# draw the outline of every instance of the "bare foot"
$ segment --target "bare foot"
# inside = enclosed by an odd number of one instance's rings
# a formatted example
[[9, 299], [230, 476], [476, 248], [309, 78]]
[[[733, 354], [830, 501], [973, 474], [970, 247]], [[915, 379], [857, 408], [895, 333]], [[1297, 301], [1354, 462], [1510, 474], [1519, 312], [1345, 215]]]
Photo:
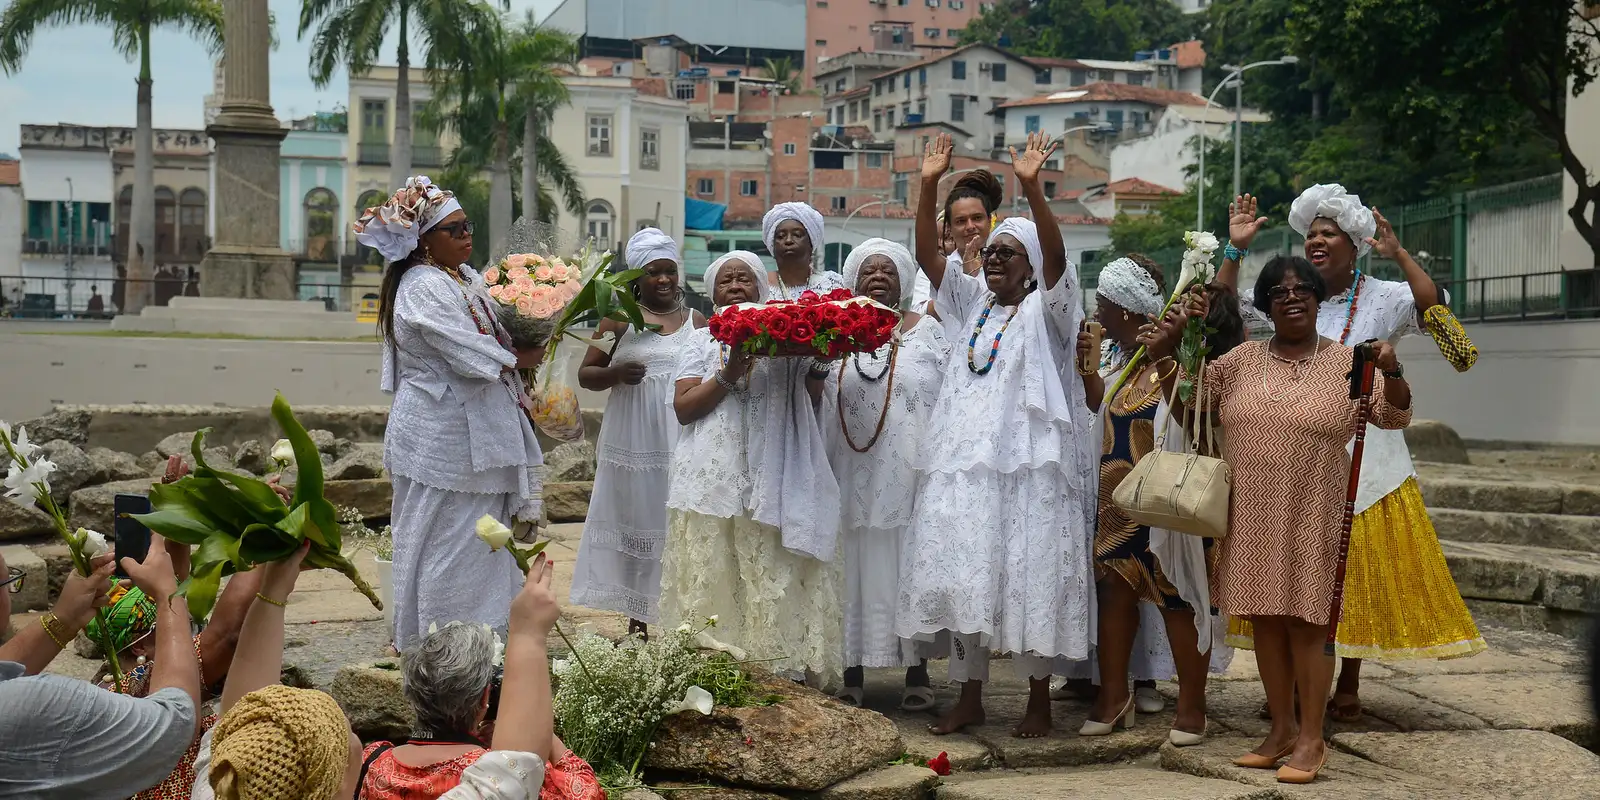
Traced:
[[1358, 694], [1338, 692], [1333, 695], [1328, 704], [1328, 716], [1337, 722], [1351, 723], [1358, 722], [1362, 716], [1362, 708]]
[[1042, 703], [1037, 703], [1030, 699], [1029, 705], [1021, 722], [1013, 731], [1013, 737], [1026, 739], [1043, 738], [1049, 735], [1052, 729], [1051, 707], [1048, 700]]
[[935, 735], [946, 735], [959, 732], [970, 726], [980, 726], [985, 724], [986, 719], [984, 710], [981, 704], [969, 704], [965, 702], [959, 702], [950, 711], [937, 722], [929, 726], [929, 731]]

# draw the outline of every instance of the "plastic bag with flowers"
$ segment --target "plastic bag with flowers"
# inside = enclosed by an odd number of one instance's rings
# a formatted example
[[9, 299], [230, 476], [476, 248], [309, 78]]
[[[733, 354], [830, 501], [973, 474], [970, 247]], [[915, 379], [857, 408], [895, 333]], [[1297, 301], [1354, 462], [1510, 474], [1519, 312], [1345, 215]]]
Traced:
[[796, 301], [775, 301], [764, 304], [740, 304], [723, 309], [708, 321], [708, 330], [715, 339], [730, 346], [736, 346], [751, 354], [782, 357], [818, 357], [833, 358], [851, 353], [875, 351], [889, 341], [899, 320], [897, 312], [866, 297], [855, 296], [848, 289], [838, 289], [823, 295], [807, 290]]

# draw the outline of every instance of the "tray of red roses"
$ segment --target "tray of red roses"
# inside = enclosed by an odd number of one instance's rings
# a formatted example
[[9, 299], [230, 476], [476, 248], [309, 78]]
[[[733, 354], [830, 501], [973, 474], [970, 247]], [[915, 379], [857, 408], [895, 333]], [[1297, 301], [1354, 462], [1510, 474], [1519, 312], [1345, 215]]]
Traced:
[[765, 304], [741, 304], [722, 309], [708, 321], [708, 331], [718, 341], [756, 355], [775, 357], [821, 357], [830, 359], [856, 352], [873, 352], [889, 342], [900, 317], [895, 311], [868, 298], [854, 295], [844, 288], [825, 294], [807, 290], [795, 301], [772, 301]]

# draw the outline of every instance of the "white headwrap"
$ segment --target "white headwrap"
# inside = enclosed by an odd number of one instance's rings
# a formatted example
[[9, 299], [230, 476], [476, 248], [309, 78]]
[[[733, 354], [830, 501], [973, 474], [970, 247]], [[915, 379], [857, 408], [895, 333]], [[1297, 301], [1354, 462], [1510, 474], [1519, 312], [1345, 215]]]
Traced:
[[664, 232], [654, 227], [647, 227], [634, 234], [628, 241], [625, 248], [625, 262], [629, 269], [643, 269], [649, 264], [659, 260], [673, 260], [678, 266], [680, 285], [683, 279], [683, 263], [677, 242]]
[[914, 290], [918, 272], [914, 257], [906, 247], [898, 243], [880, 238], [871, 238], [852, 249], [844, 264], [843, 275], [846, 286], [853, 292], [857, 291], [857, 285], [862, 266], [868, 258], [881, 255], [891, 259], [898, 274], [900, 290], [900, 310], [904, 311], [912, 307]]
[[787, 220], [793, 220], [801, 223], [805, 228], [813, 248], [813, 262], [823, 254], [826, 241], [823, 216], [808, 203], [798, 202], [788, 202], [777, 205], [765, 214], [762, 222], [763, 240], [769, 252], [773, 251], [777, 226]]
[[452, 193], [441, 189], [431, 183], [428, 177], [420, 175], [408, 179], [406, 185], [381, 205], [367, 209], [352, 226], [358, 241], [377, 250], [387, 262], [400, 261], [416, 249], [420, 237], [452, 213], [462, 208]]
[[1371, 211], [1362, 204], [1359, 196], [1349, 193], [1339, 184], [1318, 184], [1307, 189], [1292, 203], [1288, 218], [1291, 228], [1304, 237], [1316, 218], [1326, 218], [1335, 222], [1344, 233], [1350, 237], [1355, 246], [1358, 258], [1366, 255], [1372, 247], [1367, 240], [1375, 235], [1377, 228], [1376, 221]]
[[722, 268], [728, 264], [737, 261], [749, 267], [752, 271], [758, 295], [755, 302], [764, 303], [769, 299], [770, 293], [764, 265], [759, 256], [753, 252], [742, 250], [734, 250], [715, 260], [705, 271], [703, 279], [705, 284], [707, 296], [715, 303], [715, 290], [717, 277]]
[[1124, 257], [1110, 262], [1100, 272], [1096, 294], [1127, 311], [1149, 317], [1160, 314], [1163, 303], [1162, 292], [1151, 273], [1132, 260]]
[[1022, 217], [1008, 217], [993, 229], [986, 242], [991, 247], [1001, 234], [1009, 234], [1022, 244], [1026, 252], [1034, 280], [1040, 289], [1044, 289], [1044, 280], [1043, 255], [1037, 228], [1033, 221]]

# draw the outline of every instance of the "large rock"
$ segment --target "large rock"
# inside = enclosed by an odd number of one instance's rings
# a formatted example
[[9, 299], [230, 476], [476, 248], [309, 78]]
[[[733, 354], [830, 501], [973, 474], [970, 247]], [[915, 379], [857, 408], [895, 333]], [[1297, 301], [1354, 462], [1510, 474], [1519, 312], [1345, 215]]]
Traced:
[[764, 688], [785, 698], [775, 705], [749, 708], [717, 708], [711, 716], [677, 715], [664, 719], [645, 761], [648, 768], [695, 775], [742, 787], [795, 791], [818, 791], [900, 757], [905, 747], [893, 722], [874, 712], [850, 707], [811, 689], [769, 677]]
[[[23, 545], [0, 546], [7, 569], [21, 570], [23, 577], [20, 590], [11, 595], [12, 613], [18, 613], [49, 608], [49, 577], [45, 560]], [[5, 591], [16, 585], [0, 590]]]
[[151, 450], [144, 453], [137, 457], [136, 462], [141, 469], [144, 470], [144, 474], [148, 474], [165, 465], [167, 459], [158, 452]]
[[82, 410], [58, 410], [48, 415], [24, 422], [19, 424], [26, 428], [30, 441], [37, 442], [46, 442], [56, 440], [66, 441], [80, 448], [87, 444], [92, 416], [89, 412]]
[[1470, 460], [1466, 447], [1459, 435], [1449, 426], [1441, 422], [1430, 420], [1414, 420], [1405, 430], [1405, 439], [1414, 461], [1460, 464], [1469, 464]]
[[190, 454], [195, 433], [194, 431], [186, 431], [172, 434], [160, 440], [155, 447], [155, 451], [163, 460], [175, 455], [181, 455], [186, 456]]
[[1125, 800], [1131, 798], [1142, 800], [1273, 800], [1285, 796], [1272, 789], [1248, 786], [1232, 781], [1198, 777], [1150, 769], [1114, 769], [1066, 773], [1049, 773], [1037, 775], [1017, 775], [1013, 773], [997, 773], [1000, 777], [964, 781], [939, 788], [935, 796], [940, 800]]
[[56, 468], [48, 478], [52, 497], [59, 506], [67, 503], [72, 493], [78, 489], [90, 484], [94, 475], [94, 467], [84, 452], [75, 445], [65, 440], [56, 440], [45, 443], [40, 449], [39, 455], [53, 462]]
[[328, 430], [317, 429], [308, 431], [309, 436], [319, 452], [328, 458], [336, 461], [344, 456], [354, 448], [353, 443], [346, 439], [340, 438]]
[[596, 451], [593, 444], [585, 440], [575, 442], [564, 444], [544, 455], [544, 470], [545, 480], [552, 482], [571, 482], [594, 481], [596, 469]]
[[8, 541], [31, 538], [51, 534], [55, 530], [53, 522], [49, 515], [32, 506], [23, 506], [8, 500], [0, 500], [0, 541]]
[[369, 520], [389, 517], [392, 511], [393, 491], [390, 481], [384, 478], [361, 480], [330, 480], [325, 485], [325, 497], [337, 507], [350, 507], [359, 510], [364, 518]]
[[149, 474], [149, 470], [141, 467], [133, 455], [101, 447], [91, 447], [85, 453], [92, 467], [92, 474], [88, 485], [93, 485], [128, 480], [143, 477]]
[[342, 667], [334, 677], [328, 692], [340, 705], [349, 719], [353, 731], [365, 742], [377, 739], [402, 740], [411, 734], [414, 717], [402, 690], [402, 675], [393, 662], [380, 662], [373, 664], [355, 664]]
[[110, 535], [114, 532], [114, 499], [117, 494], [147, 494], [153, 482], [150, 478], [116, 482], [80, 489], [72, 493], [69, 508], [69, 525], [74, 528], [83, 527]]
[[940, 782], [939, 776], [932, 770], [924, 766], [909, 764], [900, 764], [867, 772], [833, 785], [810, 797], [810, 800], [924, 800]]
[[1575, 800], [1595, 797], [1594, 777], [1600, 769], [1600, 756], [1548, 732], [1523, 730], [1478, 731], [1396, 734], [1380, 733], [1341, 733], [1332, 738], [1338, 746], [1375, 763], [1475, 790], [1490, 796], [1513, 798], [1546, 798], [1550, 800]]
[[326, 470], [325, 476], [326, 480], [360, 480], [380, 478], [384, 475], [384, 466], [381, 452], [376, 452], [368, 448], [352, 447], [342, 457]]
[[275, 471], [277, 467], [270, 457], [270, 453], [268, 449], [261, 441], [250, 440], [240, 444], [236, 449], [232, 458], [232, 464], [237, 468], [258, 475], [266, 475]]
[[582, 522], [586, 517], [593, 486], [593, 482], [570, 482], [566, 483], [548, 483], [543, 486], [543, 508], [549, 519], [554, 522]]

